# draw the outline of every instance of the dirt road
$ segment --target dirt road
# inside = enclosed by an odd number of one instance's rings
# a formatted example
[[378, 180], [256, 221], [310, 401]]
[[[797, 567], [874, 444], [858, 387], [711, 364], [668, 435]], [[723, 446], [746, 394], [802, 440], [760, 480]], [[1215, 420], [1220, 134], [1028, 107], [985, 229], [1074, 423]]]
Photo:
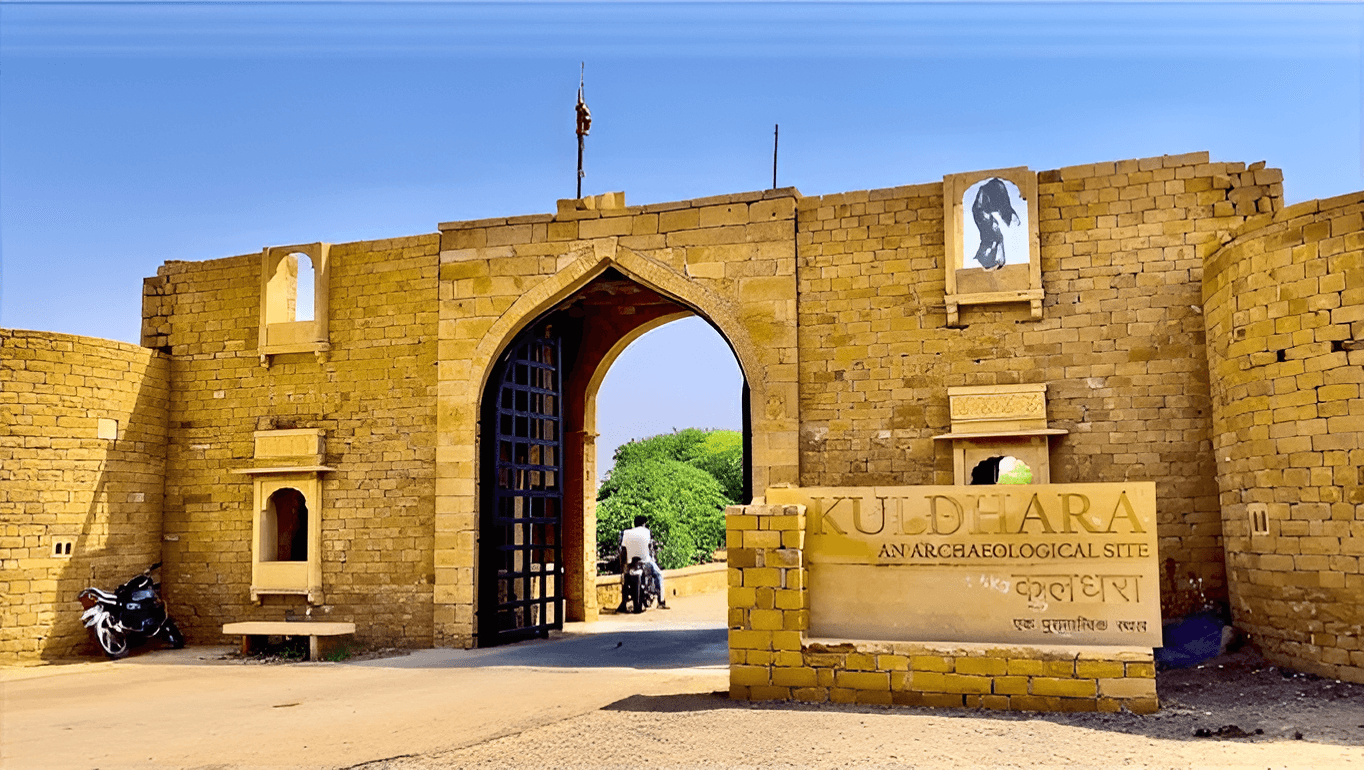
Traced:
[[[1364, 768], [1364, 687], [1284, 674], [1244, 654], [1200, 670], [1162, 673], [1159, 684], [1165, 708], [1156, 716], [999, 714], [986, 712], [734, 703], [715, 693], [728, 685], [722, 595], [677, 598], [675, 609], [572, 626], [557, 640], [479, 651], [428, 650], [395, 657], [347, 663], [246, 664], [223, 659], [223, 647], [152, 653], [115, 663], [100, 662], [1, 671], [4, 709], [0, 738], [0, 765], [6, 768], [363, 768], [367, 769], [601, 767], [943, 767]], [[1217, 731], [1235, 725], [1219, 737], [1194, 737], [1195, 730]]]

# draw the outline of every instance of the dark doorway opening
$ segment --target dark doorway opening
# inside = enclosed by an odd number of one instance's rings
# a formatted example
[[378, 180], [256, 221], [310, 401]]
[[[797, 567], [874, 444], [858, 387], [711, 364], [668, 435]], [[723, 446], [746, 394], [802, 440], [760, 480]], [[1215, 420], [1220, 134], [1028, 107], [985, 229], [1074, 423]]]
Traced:
[[549, 630], [562, 627], [564, 611], [562, 535], [563, 483], [563, 417], [561, 341], [551, 323], [534, 326], [509, 347], [493, 374], [484, 403], [484, 467], [491, 471], [491, 479], [485, 480], [480, 531], [479, 643], [484, 647], [548, 635]]

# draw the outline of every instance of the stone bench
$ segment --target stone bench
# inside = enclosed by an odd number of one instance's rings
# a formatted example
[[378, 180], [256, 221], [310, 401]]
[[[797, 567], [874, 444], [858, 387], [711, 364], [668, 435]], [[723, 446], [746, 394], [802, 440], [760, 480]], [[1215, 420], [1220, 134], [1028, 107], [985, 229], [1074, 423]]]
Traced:
[[242, 635], [242, 654], [251, 654], [254, 648], [253, 640], [266, 636], [309, 636], [309, 660], [317, 661], [322, 656], [323, 639], [355, 634], [356, 625], [351, 622], [270, 621], [249, 621], [223, 624], [223, 635]]

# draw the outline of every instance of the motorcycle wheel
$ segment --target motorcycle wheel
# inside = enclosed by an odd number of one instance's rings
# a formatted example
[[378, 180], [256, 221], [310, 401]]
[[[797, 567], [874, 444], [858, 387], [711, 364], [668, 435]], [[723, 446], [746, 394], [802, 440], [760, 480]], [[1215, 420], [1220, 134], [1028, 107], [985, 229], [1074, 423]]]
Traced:
[[163, 625], [161, 629], [161, 633], [166, 642], [174, 649], [182, 649], [185, 645], [185, 640], [183, 635], [174, 621], [168, 617]]
[[97, 639], [102, 649], [110, 659], [116, 660], [127, 656], [129, 648], [125, 635], [121, 632], [106, 624], [98, 624], [95, 629]]
[[645, 609], [652, 607], [655, 603], [658, 597], [657, 579], [651, 574], [647, 574], [644, 580], [648, 585], [642, 592], [642, 604]]
[[642, 587], [643, 577], [634, 581], [631, 587], [631, 592], [632, 612], [637, 614], [644, 612], [643, 597], [644, 593]]

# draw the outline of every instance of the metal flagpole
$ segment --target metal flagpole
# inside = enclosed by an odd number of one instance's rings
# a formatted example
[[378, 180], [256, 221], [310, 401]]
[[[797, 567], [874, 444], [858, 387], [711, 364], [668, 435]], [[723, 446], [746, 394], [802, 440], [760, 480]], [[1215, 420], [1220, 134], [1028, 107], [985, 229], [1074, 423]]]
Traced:
[[772, 190], [777, 188], [777, 157], [779, 134], [779, 124], [774, 124], [774, 143], [773, 166]]

